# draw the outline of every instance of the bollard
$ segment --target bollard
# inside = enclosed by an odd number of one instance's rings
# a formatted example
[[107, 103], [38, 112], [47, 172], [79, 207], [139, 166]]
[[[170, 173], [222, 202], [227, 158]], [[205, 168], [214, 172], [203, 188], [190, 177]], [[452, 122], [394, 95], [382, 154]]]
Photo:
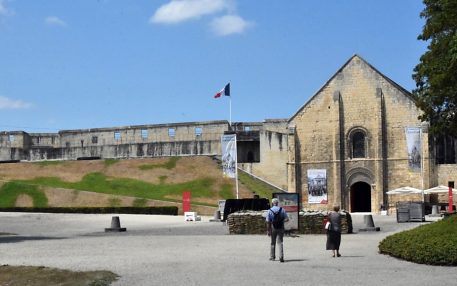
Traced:
[[213, 219], [210, 219], [210, 222], [220, 222], [221, 220], [221, 212], [218, 210], [216, 210], [214, 214]]
[[121, 228], [120, 223], [120, 221], [119, 216], [113, 216], [111, 222], [111, 227], [109, 228], [105, 228], [105, 232], [122, 232], [126, 231], [126, 228]]
[[358, 230], [360, 231], [380, 231], [380, 227], [375, 227], [372, 215], [371, 214], [369, 215], [364, 215], [364, 218], [365, 228], [362, 228]]
[[364, 215], [364, 222], [366, 226], [366, 227], [371, 228], [371, 227], [375, 227], [372, 215]]
[[440, 216], [438, 208], [438, 205], [432, 205], [432, 211], [431, 215], [434, 216]]

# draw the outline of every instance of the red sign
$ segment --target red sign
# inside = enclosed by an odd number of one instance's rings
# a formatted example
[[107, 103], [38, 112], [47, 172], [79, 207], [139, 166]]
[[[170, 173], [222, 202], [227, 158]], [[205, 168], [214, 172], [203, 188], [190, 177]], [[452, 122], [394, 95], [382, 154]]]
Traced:
[[183, 192], [182, 195], [182, 203], [183, 213], [185, 212], [189, 212], [191, 209], [190, 201], [191, 193], [189, 192]]

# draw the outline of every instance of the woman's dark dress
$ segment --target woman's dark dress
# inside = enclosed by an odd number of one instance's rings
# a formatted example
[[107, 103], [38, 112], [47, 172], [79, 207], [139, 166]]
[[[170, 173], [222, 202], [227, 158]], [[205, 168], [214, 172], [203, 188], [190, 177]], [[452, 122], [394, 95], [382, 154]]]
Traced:
[[339, 250], [341, 241], [341, 215], [337, 212], [330, 212], [328, 216], [328, 220], [330, 221], [331, 225], [332, 226], [330, 230], [328, 230], [327, 235], [326, 250]]

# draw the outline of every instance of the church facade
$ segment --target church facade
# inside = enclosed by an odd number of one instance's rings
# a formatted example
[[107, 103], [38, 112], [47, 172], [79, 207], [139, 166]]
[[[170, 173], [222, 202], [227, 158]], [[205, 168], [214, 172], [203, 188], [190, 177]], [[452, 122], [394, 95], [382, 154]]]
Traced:
[[288, 184], [288, 191], [302, 193], [302, 202], [305, 208], [323, 209], [323, 204], [329, 208], [335, 203], [352, 212], [377, 212], [389, 204], [386, 192], [393, 189], [408, 186], [423, 190], [438, 185], [447, 185], [457, 180], [457, 164], [449, 164], [443, 169], [435, 163], [433, 142], [429, 142], [428, 126], [417, 119], [421, 112], [416, 106], [411, 94], [381, 73], [359, 56], [355, 55], [346, 62], [324, 85], [320, 90], [289, 119], [289, 129], [293, 130], [293, 134], [289, 135]]

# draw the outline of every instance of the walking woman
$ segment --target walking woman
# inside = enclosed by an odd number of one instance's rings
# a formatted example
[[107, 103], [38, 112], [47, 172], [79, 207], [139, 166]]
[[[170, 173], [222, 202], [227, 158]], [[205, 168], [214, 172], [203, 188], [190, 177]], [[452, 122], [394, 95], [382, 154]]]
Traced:
[[341, 215], [339, 212], [340, 208], [337, 204], [333, 207], [333, 211], [328, 214], [328, 220], [330, 223], [330, 227], [327, 232], [327, 235], [326, 250], [332, 250], [333, 256], [334, 257], [340, 257], [341, 255], [339, 251], [341, 240]]

